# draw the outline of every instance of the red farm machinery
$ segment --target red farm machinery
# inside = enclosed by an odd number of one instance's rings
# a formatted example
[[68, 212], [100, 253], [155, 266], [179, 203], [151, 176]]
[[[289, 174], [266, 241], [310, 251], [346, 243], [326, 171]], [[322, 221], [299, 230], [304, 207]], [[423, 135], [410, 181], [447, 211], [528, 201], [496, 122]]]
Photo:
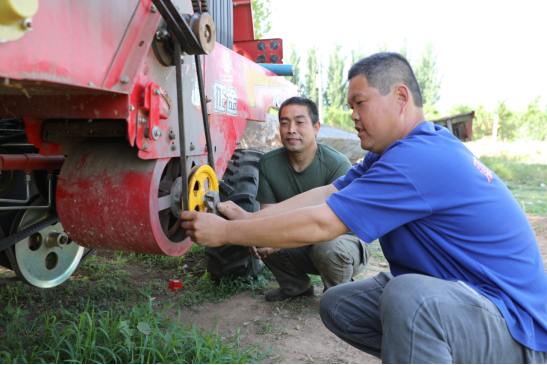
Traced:
[[[204, 210], [210, 200], [232, 200], [248, 211], [257, 210], [256, 193], [260, 152], [241, 148], [245, 130], [250, 124], [276, 120], [279, 103], [298, 92], [298, 88], [280, 76], [292, 66], [282, 64], [282, 43], [280, 39], [254, 40], [250, 0], [0, 0], [0, 265], [14, 271], [17, 279], [41, 288], [53, 287], [65, 281], [93, 249], [100, 249], [173, 256], [184, 255], [192, 245], [176, 216], [182, 210]], [[228, 247], [207, 251], [209, 272], [218, 277], [226, 275], [255, 276], [259, 267], [243, 247]]]

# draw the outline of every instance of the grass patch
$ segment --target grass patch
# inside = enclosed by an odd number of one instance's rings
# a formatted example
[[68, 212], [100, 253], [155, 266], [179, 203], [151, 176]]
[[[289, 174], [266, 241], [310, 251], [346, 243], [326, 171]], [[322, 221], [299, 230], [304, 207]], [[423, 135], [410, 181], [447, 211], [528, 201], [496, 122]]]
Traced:
[[178, 321], [163, 317], [163, 311], [155, 310], [151, 300], [146, 304], [136, 305], [130, 308], [120, 305], [106, 311], [86, 307], [83, 313], [75, 313], [63, 309], [56, 315], [45, 313], [30, 321], [25, 318], [30, 312], [8, 306], [0, 317], [0, 322], [6, 330], [0, 337], [0, 362], [5, 363], [254, 363], [264, 358], [270, 351], [259, 345], [239, 347], [239, 331], [232, 337], [222, 340], [220, 335], [213, 333], [214, 329], [209, 332], [198, 330], [195, 326], [187, 327]]
[[547, 215], [547, 189], [537, 188], [529, 188], [527, 189], [515, 187], [510, 187], [510, 190], [519, 203], [524, 212], [529, 213], [543, 215]]
[[480, 159], [483, 163], [499, 176], [508, 186], [522, 186], [540, 188], [542, 183], [543, 184], [547, 185], [547, 165], [535, 163], [527, 163], [527, 161], [524, 157], [520, 156], [509, 157], [505, 155], [501, 155], [497, 156], [481, 156]]
[[509, 157], [502, 155], [497, 156], [483, 156], [479, 159], [503, 180], [519, 203], [524, 212], [542, 215], [547, 215], [547, 165], [535, 163], [527, 163], [527, 158], [520, 156]]

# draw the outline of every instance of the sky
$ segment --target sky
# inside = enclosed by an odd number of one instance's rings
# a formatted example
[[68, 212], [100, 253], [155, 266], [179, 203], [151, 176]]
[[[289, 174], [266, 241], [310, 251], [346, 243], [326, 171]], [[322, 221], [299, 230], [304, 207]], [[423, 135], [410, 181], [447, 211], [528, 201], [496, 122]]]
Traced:
[[377, 52], [379, 44], [388, 44], [388, 51], [399, 51], [406, 37], [410, 61], [417, 60], [426, 44], [431, 42], [435, 48], [438, 69], [443, 78], [437, 110], [445, 112], [453, 106], [463, 104], [475, 107], [480, 104], [492, 112], [500, 101], [505, 101], [511, 110], [525, 110], [528, 104], [538, 96], [542, 98], [541, 107], [545, 111], [547, 95], [547, 1], [485, 1], [397, 1], [340, 0], [336, 1], [310, 0], [270, 0], [272, 11], [272, 29], [262, 38], [283, 38], [284, 57], [288, 58], [291, 42], [302, 56], [301, 69], [305, 70], [306, 51], [313, 45], [318, 46], [326, 64], [335, 42], [341, 45], [349, 63], [351, 50], [360, 46], [367, 55]]

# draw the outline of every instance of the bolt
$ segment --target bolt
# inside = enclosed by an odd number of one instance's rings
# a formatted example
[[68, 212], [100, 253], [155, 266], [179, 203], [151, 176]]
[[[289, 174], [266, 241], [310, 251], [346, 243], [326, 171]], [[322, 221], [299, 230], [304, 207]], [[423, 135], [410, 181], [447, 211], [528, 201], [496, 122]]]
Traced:
[[130, 105], [129, 108], [130, 111], [134, 111], [135, 109], [136, 108], [132, 105]]
[[143, 146], [143, 150], [148, 150], [149, 147], [148, 144], [144, 144]]
[[204, 34], [205, 38], [208, 38], [210, 34], [208, 30], [205, 30]]
[[154, 88], [154, 94], [156, 95], [160, 95], [161, 92], [160, 89], [156, 88], [155, 90]]
[[144, 118], [139, 118], [139, 123], [141, 124], [145, 124], [146, 123], [146, 119]]
[[157, 7], [153, 4], [152, 4], [150, 9], [152, 13], [157, 13], [158, 11]]
[[193, 150], [191, 151], [195, 150], [195, 147], [191, 142], [190, 146], [190, 150]]
[[31, 19], [26, 19], [23, 21], [23, 25], [25, 29], [26, 30], [33, 30], [32, 23]]
[[229, 159], [228, 162], [229, 164], [233, 164], [235, 162], [233, 160]]
[[236, 145], [241, 145], [241, 142], [240, 141], [236, 141]]
[[123, 84], [128, 84], [130, 81], [129, 77], [127, 75], [123, 75], [120, 79], [120, 82]]
[[169, 138], [173, 140], [176, 139], [176, 135], [177, 134], [173, 133], [173, 131], [170, 131], [169, 136]]
[[171, 145], [171, 148], [174, 152], [177, 148], [177, 146], [175, 145]]

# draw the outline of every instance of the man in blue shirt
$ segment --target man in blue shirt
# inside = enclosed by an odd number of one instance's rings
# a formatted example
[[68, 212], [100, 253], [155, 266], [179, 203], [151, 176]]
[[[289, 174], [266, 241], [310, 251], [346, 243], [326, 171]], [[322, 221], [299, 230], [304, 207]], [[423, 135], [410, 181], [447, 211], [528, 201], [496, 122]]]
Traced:
[[196, 242], [208, 246], [232, 244], [279, 247], [296, 247], [326, 240], [349, 229], [366, 242], [379, 238], [384, 253], [390, 264], [391, 273], [382, 273], [372, 278], [331, 288], [322, 298], [320, 312], [324, 324], [335, 334], [353, 346], [382, 358], [383, 362], [460, 363], [512, 363], [547, 362], [547, 276], [533, 232], [523, 212], [502, 181], [444, 128], [425, 122], [419, 86], [406, 59], [396, 53], [380, 53], [365, 58], [353, 65], [349, 72], [348, 101], [363, 149], [370, 151], [365, 160], [331, 185], [311, 190], [261, 212], [247, 213], [228, 202], [218, 208], [233, 221], [223, 221], [212, 215], [186, 212], [181, 215], [183, 226]]

